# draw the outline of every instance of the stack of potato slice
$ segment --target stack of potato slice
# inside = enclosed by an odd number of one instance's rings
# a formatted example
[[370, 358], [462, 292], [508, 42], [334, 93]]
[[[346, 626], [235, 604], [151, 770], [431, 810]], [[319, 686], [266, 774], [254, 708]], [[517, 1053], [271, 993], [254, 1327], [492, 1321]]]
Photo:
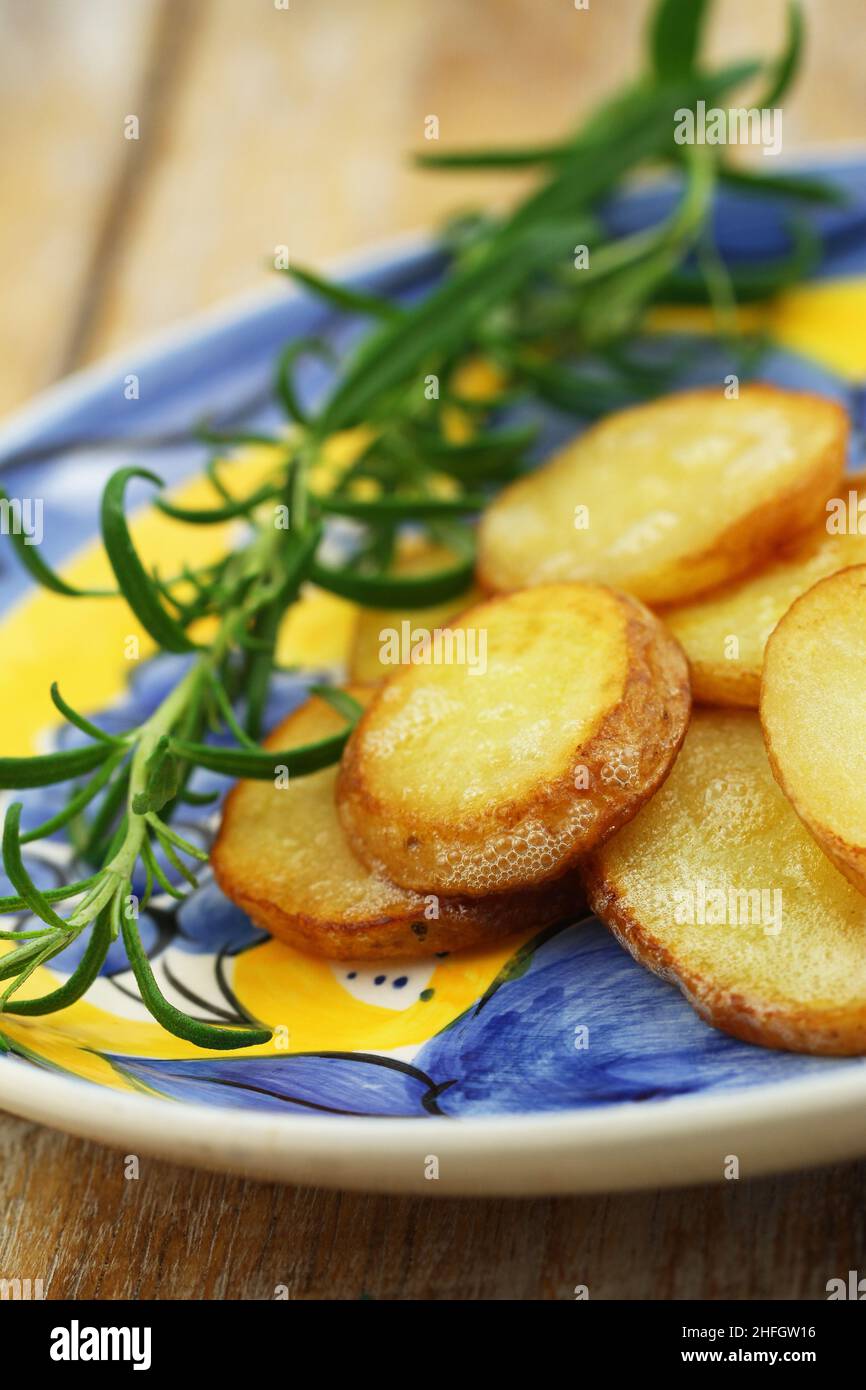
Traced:
[[[686, 730], [690, 703], [686, 658], [661, 622], [635, 600], [597, 586], [564, 585], [489, 601], [469, 611], [451, 631], [483, 635], [484, 663], [409, 664], [376, 692], [355, 688], [356, 697], [369, 702], [338, 769], [331, 768], [285, 785], [242, 782], [230, 795], [212, 859], [222, 889], [258, 922], [293, 944], [348, 958], [425, 954], [471, 945], [519, 928], [546, 925], [573, 913], [582, 893], [572, 870], [586, 852], [636, 811], [667, 773]], [[268, 746], [280, 749], [315, 741], [339, 728], [341, 716], [316, 697], [273, 732]]]
[[[264, 784], [241, 784], [229, 799], [213, 862], [219, 882], [256, 920], [294, 943], [334, 956], [354, 957], [449, 950], [575, 913], [584, 884], [592, 907], [640, 962], [676, 983], [706, 1020], [748, 1041], [816, 1053], [866, 1052], [866, 539], [856, 524], [858, 479], [843, 479], [848, 430], [842, 409], [820, 397], [753, 385], [729, 400], [722, 389], [683, 393], [611, 416], [498, 497], [480, 520], [478, 579], [487, 596], [456, 617], [446, 608], [427, 616], [432, 629], [447, 623], [449, 657], [415, 656], [386, 674], [376, 657], [383, 617], [361, 618], [352, 667], [365, 708], [339, 767], [296, 781], [287, 792]], [[340, 717], [316, 699], [273, 733], [274, 747], [331, 733]], [[699, 709], [691, 721], [690, 676]]]
[[[229, 797], [211, 862], [222, 889], [260, 925], [295, 946], [335, 958], [383, 958], [435, 953], [482, 943], [527, 925], [543, 925], [568, 915], [581, 891], [574, 875], [511, 894], [491, 894], [475, 900], [456, 896], [438, 899], [401, 888], [355, 857], [340, 824], [334, 795], [337, 767], [330, 767], [283, 786], [261, 781], [239, 783]], [[345, 721], [321, 697], [314, 697], [273, 731], [267, 746], [279, 749], [301, 746], [336, 733]], [[349, 693], [364, 703], [372, 692], [352, 686]]]

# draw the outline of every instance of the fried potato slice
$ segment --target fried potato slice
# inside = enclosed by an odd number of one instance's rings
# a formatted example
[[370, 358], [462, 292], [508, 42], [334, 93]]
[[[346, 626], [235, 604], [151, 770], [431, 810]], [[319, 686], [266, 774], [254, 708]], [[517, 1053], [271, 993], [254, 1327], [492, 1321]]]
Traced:
[[618, 586], [653, 604], [685, 600], [741, 575], [765, 560], [777, 546], [815, 524], [846, 463], [847, 419], [839, 406], [821, 397], [752, 384], [741, 388], [738, 399], [727, 399], [718, 388], [679, 393], [611, 415], [562, 450], [550, 463], [504, 490], [483, 515], [480, 526], [478, 571], [483, 587], [500, 592], [536, 584], [572, 580], [602, 582]]
[[[420, 609], [394, 609], [384, 610], [365, 608], [359, 609], [349, 660], [349, 680], [364, 684], [378, 684], [394, 672], [395, 665], [390, 659], [390, 643], [383, 634], [398, 633], [401, 654], [429, 633], [431, 639], [436, 629], [440, 629], [459, 613], [479, 600], [481, 595], [475, 586], [465, 594], [441, 604]], [[410, 576], [431, 573], [454, 564], [456, 555], [445, 546], [413, 538], [401, 546], [393, 567], [395, 575]], [[408, 634], [408, 641], [404, 641], [404, 633]]]
[[[335, 766], [277, 788], [272, 782], [240, 782], [229, 796], [212, 856], [214, 874], [222, 890], [261, 926], [297, 948], [333, 958], [354, 959], [422, 956], [484, 943], [517, 930], [544, 926], [578, 912], [584, 895], [574, 874], [534, 890], [471, 901], [425, 897], [403, 890], [365, 868], [351, 852], [337, 815], [334, 798]], [[268, 739], [269, 747], [286, 748], [323, 738], [339, 729], [342, 718], [323, 700], [315, 697], [279, 726]], [[370, 694], [354, 689], [354, 697], [364, 702]]]
[[803, 827], [771, 775], [757, 716], [751, 711], [696, 710], [678, 760], [664, 786], [634, 820], [586, 861], [585, 875], [591, 906], [638, 961], [679, 987], [703, 1019], [742, 1040], [794, 1051], [846, 1055], [866, 1053], [866, 901], [841, 875]]
[[796, 599], [821, 579], [851, 565], [866, 563], [866, 535], [851, 527], [840, 533], [827, 531], [833, 520], [831, 502], [848, 503], [847, 493], [866, 498], [866, 474], [844, 479], [840, 497], [826, 504], [831, 513], [798, 542], [781, 551], [760, 571], [686, 604], [663, 610], [662, 616], [689, 657], [693, 698], [700, 703], [758, 708], [761, 674], [766, 644], [771, 632]]
[[828, 856], [858, 889], [866, 894], [866, 566], [859, 565], [825, 578], [797, 600], [776, 628], [767, 646], [761, 690], [760, 716], [772, 771], [798, 814]]
[[464, 613], [451, 627], [458, 659], [462, 645], [467, 659], [414, 664], [393, 676], [374, 697], [348, 743], [337, 784], [342, 821], [358, 854], [393, 880], [415, 890], [477, 896], [508, 891], [555, 878], [631, 816], [664, 779], [684, 735], [690, 707], [686, 660], [677, 644], [653, 615], [633, 598], [595, 585], [550, 585], [488, 601]]

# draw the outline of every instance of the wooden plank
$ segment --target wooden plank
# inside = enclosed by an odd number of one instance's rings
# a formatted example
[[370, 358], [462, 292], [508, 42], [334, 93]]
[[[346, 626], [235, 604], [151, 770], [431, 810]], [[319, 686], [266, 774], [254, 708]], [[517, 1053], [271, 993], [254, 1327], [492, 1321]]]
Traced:
[[0, 286], [4, 311], [0, 319], [0, 414], [20, 403], [66, 368], [68, 335], [73, 328], [90, 277], [92, 253], [119, 167], [130, 151], [123, 134], [123, 118], [132, 110], [155, 7], [147, 0], [119, 6], [112, 0], [91, 0], [85, 5], [56, 4], [56, 0], [30, 0], [26, 5], [5, 0], [0, 9], [3, 41], [0, 45], [0, 185], [3, 191], [3, 216], [0, 220]]
[[773, 1179], [734, 1182], [689, 1191], [530, 1201], [424, 1200], [309, 1191], [199, 1173], [143, 1158], [138, 1180], [126, 1180], [123, 1155], [10, 1118], [0, 1123], [0, 1278], [42, 1278], [48, 1298], [272, 1299], [281, 1285], [292, 1299], [574, 1299], [576, 1285], [586, 1284], [591, 1299], [825, 1298], [827, 1280], [862, 1265], [866, 1223], [866, 1164]]
[[[57, 374], [250, 286], [267, 283], [274, 246], [287, 244], [298, 261], [319, 265], [406, 230], [428, 230], [454, 207], [509, 199], [524, 182], [510, 177], [420, 173], [409, 167], [406, 152], [424, 146], [424, 117], [437, 115], [443, 144], [542, 139], [562, 131], [639, 64], [645, 3], [633, 0], [579, 10], [566, 2], [541, 6], [522, 0], [444, 0], [436, 5], [407, 5], [401, 0], [292, 0], [288, 11], [269, 4], [239, 6], [232, 0], [133, 0], [122, 8], [108, 0], [72, 7], [39, 0], [25, 7], [2, 0], [6, 41], [0, 51], [0, 178], [13, 214], [0, 223], [0, 265], [6, 311], [0, 331], [0, 410], [10, 407]], [[785, 153], [832, 139], [861, 137], [866, 127], [866, 94], [857, 63], [857, 45], [844, 42], [861, 16], [860, 0], [835, 0], [832, 24], [812, 0], [805, 72], [785, 115]], [[723, 0], [713, 25], [712, 50], [720, 60], [780, 46], [783, 8]], [[122, 139], [123, 119], [132, 113], [144, 120], [139, 142]]]

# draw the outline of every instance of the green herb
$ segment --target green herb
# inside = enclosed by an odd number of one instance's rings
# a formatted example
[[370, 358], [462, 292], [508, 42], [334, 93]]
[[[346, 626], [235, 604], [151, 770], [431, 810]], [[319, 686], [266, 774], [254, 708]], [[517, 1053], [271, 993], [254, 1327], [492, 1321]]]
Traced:
[[[791, 253], [769, 264], [725, 268], [710, 240], [710, 211], [719, 180], [749, 192], [800, 202], [832, 200], [836, 192], [817, 179], [735, 171], [717, 148], [680, 149], [672, 141], [676, 110], [719, 99], [756, 75], [766, 82], [765, 106], [778, 102], [797, 71], [803, 37], [800, 10], [791, 5], [786, 48], [771, 63], [747, 62], [710, 73], [699, 65], [700, 40], [709, 10], [708, 0], [660, 0], [650, 21], [646, 72], [560, 142], [522, 148], [425, 154], [418, 162], [435, 169], [537, 168], [539, 185], [506, 215], [471, 213], [452, 222], [444, 235], [451, 265], [439, 288], [411, 309], [329, 282], [310, 270], [291, 269], [292, 282], [336, 308], [374, 321], [318, 410], [307, 410], [296, 386], [300, 358], [332, 356], [328, 344], [310, 337], [289, 343], [276, 364], [274, 390], [291, 426], [279, 439], [254, 432], [196, 431], [202, 442], [221, 452], [251, 444], [272, 444], [275, 462], [264, 483], [244, 497], [235, 497], [221, 477], [218, 454], [205, 466], [215, 504], [198, 510], [179, 506], [164, 495], [160, 478], [143, 468], [122, 468], [109, 479], [101, 504], [102, 538], [119, 593], [160, 650], [186, 656], [184, 673], [150, 717], [121, 735], [109, 735], [51, 690], [55, 706], [86, 741], [80, 747], [29, 758], [0, 758], [0, 789], [70, 784], [65, 808], [23, 835], [20, 802], [8, 806], [3, 833], [3, 861], [15, 894], [0, 900], [0, 913], [30, 912], [43, 926], [0, 933], [12, 948], [0, 960], [0, 1012], [34, 1016], [65, 1008], [88, 991], [114, 939], [122, 938], [143, 1002], [168, 1031], [206, 1048], [239, 1048], [267, 1042], [267, 1029], [203, 1025], [163, 998], [141, 943], [136, 920], [154, 891], [184, 897], [173, 876], [195, 887], [195, 863], [206, 856], [170, 825], [177, 806], [210, 801], [187, 785], [197, 767], [244, 779], [307, 775], [338, 760], [361, 707], [344, 692], [313, 686], [345, 721], [337, 732], [306, 747], [277, 750], [259, 744], [281, 622], [306, 581], [367, 606], [424, 608], [465, 594], [473, 581], [473, 531], [461, 520], [482, 508], [495, 487], [523, 472], [533, 430], [497, 427], [493, 416], [517, 398], [542, 399], [587, 418], [664, 388], [665, 368], [641, 367], [627, 348], [649, 305], [665, 299], [708, 300], [726, 333], [737, 301], [769, 295], [806, 274], [815, 256], [814, 238], [803, 223], [794, 222]], [[214, 563], [165, 576], [147, 569], [136, 550], [126, 518], [127, 490], [136, 479], [153, 485], [157, 507], [180, 525], [206, 526], [237, 520], [247, 525], [246, 540]], [[682, 192], [675, 211], [655, 228], [616, 240], [603, 231], [603, 203], [634, 173], [648, 166], [666, 166], [681, 176]], [[28, 874], [21, 847], [64, 827], [92, 873], [65, 888], [41, 891]], [[449, 550], [453, 562], [428, 574], [403, 576], [393, 566], [399, 528], [409, 522]], [[331, 435], [358, 424], [368, 427], [369, 440], [327, 493], [315, 489], [317, 469]], [[25, 981], [85, 931], [89, 937], [82, 959], [69, 980], [38, 999], [15, 998]], [[460, 368], [479, 356], [493, 364], [508, 385], [486, 402], [464, 398]], [[326, 520], [349, 517], [359, 533], [357, 548], [338, 565], [319, 554]], [[81, 596], [14, 535], [15, 552], [37, 582], [59, 595]], [[458, 409], [471, 424], [471, 437], [457, 443], [448, 430], [448, 412]], [[205, 743], [207, 730], [228, 731], [233, 747]], [[193, 627], [207, 618], [215, 635], [198, 641]], [[143, 872], [146, 888], [139, 903], [131, 886]], [[576, 250], [588, 249], [589, 262], [577, 269]]]

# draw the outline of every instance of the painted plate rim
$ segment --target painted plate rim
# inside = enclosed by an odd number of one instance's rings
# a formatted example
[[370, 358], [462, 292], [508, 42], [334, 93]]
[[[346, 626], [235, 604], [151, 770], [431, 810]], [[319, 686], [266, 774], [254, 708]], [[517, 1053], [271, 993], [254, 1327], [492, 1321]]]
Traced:
[[[436, 1195], [528, 1195], [684, 1185], [723, 1177], [725, 1162], [736, 1155], [741, 1178], [857, 1157], [866, 1147], [866, 1069], [826, 1078], [793, 1079], [715, 1095], [705, 1093], [643, 1103], [623, 1102], [596, 1110], [466, 1118], [401, 1118], [266, 1115], [122, 1093], [78, 1078], [37, 1071], [22, 1060], [0, 1068], [0, 1102], [16, 1115], [121, 1149], [241, 1175], [317, 1186]], [[431, 1156], [438, 1161], [438, 1179], [429, 1181], [424, 1170]]]

